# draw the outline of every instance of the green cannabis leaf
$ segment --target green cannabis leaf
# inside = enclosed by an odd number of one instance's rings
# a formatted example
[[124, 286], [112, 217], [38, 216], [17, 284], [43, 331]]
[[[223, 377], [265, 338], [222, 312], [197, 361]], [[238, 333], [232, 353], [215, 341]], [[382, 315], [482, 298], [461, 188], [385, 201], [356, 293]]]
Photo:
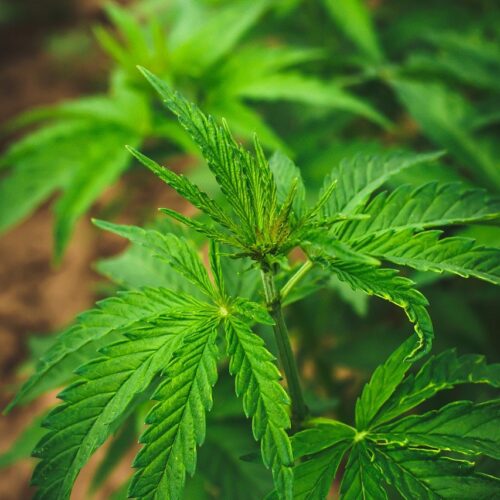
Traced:
[[[498, 436], [495, 430], [500, 417], [500, 402], [496, 400], [475, 404], [469, 401], [459, 401], [421, 415], [401, 416], [439, 391], [451, 388], [456, 384], [477, 382], [499, 387], [500, 365], [487, 365], [482, 357], [468, 355], [458, 358], [452, 350], [433, 357], [415, 374], [405, 375], [411, 367], [408, 357], [414, 346], [414, 339], [409, 339], [396, 350], [383, 365], [379, 366], [364, 389], [356, 405], [356, 429], [334, 420], [324, 419], [311, 420], [309, 429], [300, 432], [293, 437], [294, 449], [301, 449], [307, 460], [297, 466], [295, 491], [301, 491], [301, 498], [325, 498], [343, 455], [349, 455], [340, 490], [341, 498], [389, 498], [390, 486], [404, 498], [470, 498], [476, 494], [483, 498], [496, 495], [500, 487], [500, 479], [475, 471], [475, 461], [480, 454], [498, 458]], [[459, 375], [468, 372], [467, 380]], [[301, 468], [308, 473], [297, 474]], [[405, 405], [404, 398], [413, 401]]]
[[[268, 496], [284, 499], [324, 499], [344, 457], [349, 454], [340, 489], [341, 498], [388, 498], [388, 491], [397, 490], [404, 498], [493, 498], [499, 491], [500, 479], [474, 470], [478, 456], [499, 457], [500, 442], [494, 431], [500, 421], [499, 400], [481, 402], [459, 401], [422, 414], [405, 414], [440, 391], [468, 382], [500, 387], [500, 368], [475, 355], [457, 356], [454, 350], [428, 357], [419, 371], [412, 371], [416, 361], [429, 353], [434, 333], [426, 299], [412, 280], [382, 263], [467, 277], [471, 276], [499, 285], [500, 249], [475, 245], [473, 240], [452, 236], [441, 238], [438, 227], [499, 219], [500, 201], [482, 191], [455, 184], [426, 184], [418, 188], [401, 187], [390, 193], [376, 191], [398, 172], [437, 159], [442, 153], [357, 155], [333, 167], [315, 201], [311, 204], [298, 167], [280, 152], [268, 160], [256, 137], [252, 153], [235, 140], [227, 124], [207, 115], [148, 70], [141, 70], [204, 156], [222, 194], [212, 198], [191, 181], [130, 148], [131, 153], [204, 215], [189, 217], [166, 208], [162, 211], [188, 228], [186, 232], [171, 224], [142, 228], [95, 220], [97, 226], [132, 241], [124, 262], [150, 269], [140, 278], [129, 272], [116, 275], [130, 290], [100, 302], [96, 308], [84, 314], [43, 355], [34, 375], [28, 380], [10, 406], [34, 398], [48, 388], [72, 382], [59, 396], [63, 403], [51, 411], [43, 424], [48, 430], [33, 452], [40, 459], [33, 477], [38, 499], [68, 499], [76, 476], [95, 451], [146, 402], [151, 401], [140, 441], [142, 447], [132, 465], [137, 469], [128, 487], [129, 498], [182, 499], [186, 480], [195, 473], [199, 447], [205, 443], [207, 416], [213, 406], [212, 390], [227, 364], [245, 416], [251, 420], [252, 435], [259, 442], [261, 462], [272, 474], [275, 490]], [[357, 291], [382, 298], [402, 308], [416, 331], [373, 374], [356, 403], [354, 427], [329, 418], [311, 418], [282, 308], [313, 271], [321, 277], [336, 277]], [[292, 250], [302, 249], [302, 262], [292, 266], [287, 258]], [[194, 245], [191, 233], [201, 233], [209, 248]], [[264, 341], [272, 328], [276, 345]], [[187, 480], [189, 492], [196, 491], [197, 483]], [[313, 283], [301, 296], [318, 290]], [[137, 280], [143, 288], [133, 289]]]
[[217, 335], [217, 323], [194, 326], [192, 333], [188, 333], [184, 339], [182, 348], [176, 353], [174, 361], [170, 365], [167, 377], [151, 397], [158, 402], [145, 419], [149, 427], [139, 440], [145, 445], [134, 461], [134, 467], [139, 469], [133, 478], [130, 488], [130, 496], [140, 498], [152, 497], [179, 498], [182, 492], [186, 473], [194, 474], [196, 463], [196, 446], [200, 446], [205, 438], [205, 414], [212, 406], [211, 389], [217, 378], [217, 350], [215, 342]]

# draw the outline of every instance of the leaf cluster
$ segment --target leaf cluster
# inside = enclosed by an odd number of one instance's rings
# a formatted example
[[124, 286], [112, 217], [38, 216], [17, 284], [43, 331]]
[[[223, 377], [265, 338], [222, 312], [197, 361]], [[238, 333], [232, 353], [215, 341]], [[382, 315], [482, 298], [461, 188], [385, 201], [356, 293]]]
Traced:
[[414, 339], [409, 339], [376, 369], [357, 402], [355, 428], [334, 420], [322, 418], [310, 420], [309, 428], [294, 435], [292, 441], [295, 458], [303, 457], [302, 461], [295, 469], [295, 499], [325, 498], [342, 460], [348, 457], [340, 488], [341, 498], [390, 498], [395, 490], [400, 498], [495, 498], [500, 487], [498, 478], [476, 471], [476, 464], [480, 455], [498, 458], [498, 425], [500, 402], [496, 400], [475, 404], [470, 401], [458, 401], [422, 414], [405, 415], [441, 391], [450, 389], [461, 384], [488, 384], [498, 389], [500, 382], [500, 365], [488, 365], [482, 356], [470, 355], [458, 356], [455, 349], [431, 356], [418, 371], [407, 374], [411, 367], [408, 357], [414, 347]]
[[[193, 242], [180, 230], [147, 229], [96, 221], [97, 226], [129, 239], [149, 260], [168, 269], [168, 286], [153, 285], [130, 289], [86, 312], [43, 354], [34, 375], [28, 380], [13, 403], [26, 402], [51, 387], [71, 382], [59, 397], [63, 402], [49, 413], [43, 424], [48, 430], [33, 451], [40, 460], [33, 477], [38, 499], [68, 499], [76, 476], [95, 451], [145, 402], [151, 401], [128, 495], [133, 498], [182, 498], [186, 477], [195, 474], [198, 449], [206, 439], [206, 418], [213, 405], [212, 388], [216, 383], [225, 357], [246, 417], [252, 419], [252, 434], [260, 444], [262, 463], [272, 472], [277, 498], [324, 498], [342, 458], [350, 452], [341, 488], [343, 498], [387, 498], [386, 488], [395, 488], [404, 498], [467, 498], [477, 494], [488, 499], [498, 493], [499, 479], [474, 471], [474, 462], [479, 454], [498, 458], [498, 440], [494, 432], [500, 418], [497, 400], [476, 404], [462, 400], [421, 416], [403, 415], [442, 390], [467, 382], [500, 386], [498, 365], [487, 365], [482, 357], [447, 352], [429, 358], [418, 372], [407, 374], [415, 361], [429, 351], [434, 333], [426, 299], [412, 281], [391, 267], [381, 267], [381, 263], [473, 277], [499, 284], [500, 249], [482, 247], [460, 237], [440, 238], [434, 227], [498, 219], [500, 202], [483, 191], [458, 184], [426, 184], [416, 189], [401, 187], [390, 193], [378, 190], [392, 176], [415, 165], [438, 158], [442, 153], [416, 154], [357, 155], [338, 164], [327, 177], [317, 202], [309, 206], [299, 169], [282, 154], [267, 160], [257, 139], [253, 155], [234, 140], [227, 125], [207, 116], [150, 72], [142, 70], [202, 152], [220, 188], [221, 200], [212, 199], [192, 182], [133, 150], [138, 159], [205, 214], [208, 224], [165, 208], [166, 213], [209, 239], [208, 267]], [[334, 275], [357, 290], [401, 306], [416, 332], [379, 367], [357, 401], [355, 427], [329, 419], [307, 419], [305, 429], [291, 436], [291, 401], [272, 353], [254, 323], [275, 326], [276, 317], [270, 316], [311, 268], [326, 276]], [[257, 267], [267, 276], [287, 272], [287, 255], [298, 246], [308, 258], [290, 271], [291, 277], [272, 303], [253, 293], [258, 279]], [[235, 262], [243, 265], [242, 277], [234, 282]], [[240, 288], [246, 278], [251, 284], [244, 295]]]
[[[196, 150], [192, 141], [175, 121], [164, 119], [158, 111], [149, 86], [137, 77], [136, 65], [141, 64], [151, 68], [165, 79], [191, 96], [211, 112], [229, 118], [239, 136], [248, 138], [256, 131], [266, 147], [288, 149], [274, 130], [267, 125], [251, 103], [258, 101], [272, 102], [280, 100], [333, 109], [342, 108], [380, 122], [384, 119], [370, 108], [331, 82], [300, 72], [297, 67], [324, 57], [319, 50], [298, 46], [267, 47], [257, 34], [249, 45], [241, 41], [271, 7], [267, 0], [251, 1], [244, 0], [214, 9], [200, 3], [179, 2], [161, 15], [154, 11], [148, 14], [131, 12], [111, 3], [105, 9], [114, 31], [99, 26], [95, 30], [95, 35], [102, 48], [115, 63], [109, 77], [109, 91], [105, 94], [80, 98], [57, 105], [31, 110], [13, 121], [10, 130], [21, 130], [36, 124], [37, 129], [11, 145], [0, 159], [0, 164], [7, 172], [0, 182], [0, 232], [4, 232], [21, 221], [55, 193], [62, 193], [55, 205], [54, 247], [56, 260], [62, 257], [78, 219], [89, 210], [103, 192], [131, 167], [131, 158], [122, 150], [123, 143], [137, 148], [153, 140], [164, 139], [163, 154], [171, 155], [179, 149], [189, 154]], [[312, 103], [308, 96], [312, 91], [317, 97]]]

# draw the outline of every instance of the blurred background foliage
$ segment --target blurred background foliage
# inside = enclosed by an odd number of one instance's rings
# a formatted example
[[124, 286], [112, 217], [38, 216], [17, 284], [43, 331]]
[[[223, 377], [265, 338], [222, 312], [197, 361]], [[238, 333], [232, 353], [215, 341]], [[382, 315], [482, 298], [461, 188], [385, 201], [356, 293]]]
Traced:
[[[149, 176], [122, 147], [127, 143], [168, 165], [174, 165], [215, 195], [206, 169], [189, 139], [161, 105], [135, 68], [137, 64], [147, 67], [214, 116], [226, 118], [241, 142], [248, 142], [256, 132], [269, 152], [283, 150], [297, 162], [311, 192], [320, 188], [320, 180], [346, 155], [392, 149], [425, 150], [443, 149], [448, 152], [439, 162], [416, 167], [390, 181], [392, 185], [418, 185], [431, 181], [460, 181], [498, 194], [500, 189], [500, 7], [495, 0], [429, 0], [423, 3], [406, 0], [139, 0], [118, 5], [94, 3], [93, 29], [64, 25], [71, 2], [53, 1], [42, 9], [37, 2], [0, 2], [0, 22], [13, 41], [12, 28], [37, 19], [37, 38], [55, 70], [80, 82], [80, 97], [29, 110], [4, 124], [4, 152], [0, 160], [0, 231], [8, 232], [50, 199], [54, 213], [54, 259], [60, 262], [78, 220], [98, 210], [107, 219], [117, 218], [128, 203], [126, 190], [107, 196], [95, 209], [95, 203], [127, 171], [138, 171], [132, 181]], [[370, 300], [337, 281], [315, 283], [313, 277], [302, 285], [304, 297], [313, 289], [320, 293], [289, 305], [287, 313], [311, 411], [326, 413], [350, 421], [359, 388], [376, 366], [411, 332], [402, 313], [376, 299]], [[217, 403], [206, 444], [201, 450], [199, 471], [189, 485], [185, 498], [260, 499], [268, 489], [270, 479], [253, 460], [255, 447], [229, 384], [222, 383], [216, 392]], [[498, 316], [499, 292], [490, 284], [412, 273], [430, 302], [436, 333], [435, 352], [456, 345], [460, 352], [480, 352], [493, 362], [499, 359]], [[95, 293], [99, 297], [113, 289], [163, 284], [172, 286], [169, 275], [134, 246], [118, 256], [99, 260], [95, 268], [111, 281], [101, 282]], [[90, 489], [100, 487], [128, 449], [134, 447], [141, 417], [133, 414], [125, 430], [115, 436], [98, 468]], [[26, 456], [41, 432], [38, 419], [0, 460], [4, 467]], [[500, 229], [493, 224], [452, 231], [490, 245], [500, 244]], [[135, 212], [135, 222], [155, 223], [156, 206], [146, 196]], [[34, 361], [51, 342], [51, 336], [32, 338], [30, 348]], [[485, 394], [460, 389], [460, 398], [482, 399]], [[126, 494], [123, 488], [116, 491], [116, 499]], [[441, 396], [453, 400], [456, 394]]]

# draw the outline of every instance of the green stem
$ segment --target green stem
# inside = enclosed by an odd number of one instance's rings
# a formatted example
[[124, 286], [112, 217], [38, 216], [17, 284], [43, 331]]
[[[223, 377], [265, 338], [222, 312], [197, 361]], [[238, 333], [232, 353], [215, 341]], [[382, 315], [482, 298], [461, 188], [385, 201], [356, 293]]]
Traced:
[[292, 289], [309, 271], [313, 266], [313, 261], [307, 260], [289, 280], [283, 287], [280, 292], [280, 297], [282, 302], [286, 298]]
[[274, 329], [280, 363], [284, 371], [287, 385], [292, 402], [292, 429], [295, 431], [299, 429], [301, 424], [306, 417], [308, 412], [302, 393], [298, 371], [295, 361], [295, 357], [291, 348], [287, 327], [284, 319], [279, 291], [277, 290], [272, 271], [263, 269], [261, 273], [267, 306], [270, 314], [275, 322]]

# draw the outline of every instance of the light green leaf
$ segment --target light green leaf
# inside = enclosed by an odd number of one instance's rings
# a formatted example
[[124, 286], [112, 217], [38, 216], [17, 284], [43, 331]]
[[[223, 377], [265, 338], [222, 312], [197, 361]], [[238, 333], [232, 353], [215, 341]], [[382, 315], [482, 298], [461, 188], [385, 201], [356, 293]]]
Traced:
[[229, 131], [226, 124], [220, 125], [210, 116], [206, 116], [195, 106], [173, 91], [162, 81], [145, 69], [141, 69], [144, 75], [162, 98], [169, 109], [178, 117], [181, 124], [198, 145], [228, 202], [239, 220], [238, 235], [249, 241], [254, 241], [256, 232], [263, 233], [271, 227], [277, 211], [276, 189], [272, 174], [258, 142], [255, 141], [256, 158], [236, 143]]
[[208, 195], [202, 191], [195, 185], [190, 182], [185, 176], [176, 174], [170, 170], [161, 166], [132, 147], [127, 148], [140, 162], [148, 168], [166, 183], [178, 192], [181, 196], [185, 198], [202, 211], [206, 213], [215, 221], [227, 228], [233, 228], [233, 221], [227, 217], [223, 210], [214, 200], [210, 199]]
[[36, 109], [19, 117], [13, 125], [17, 127], [43, 121], [42, 128], [28, 135], [13, 145], [0, 161], [4, 165], [11, 167], [11, 171], [0, 185], [0, 231], [11, 226], [30, 213], [41, 202], [59, 188], [63, 193], [56, 206], [55, 249], [56, 258], [60, 258], [77, 220], [130, 163], [123, 150], [125, 143], [138, 144], [149, 128], [149, 110], [142, 95], [123, 86], [114, 89], [110, 95], [78, 99], [53, 106]]
[[[150, 127], [150, 110], [144, 94], [126, 85], [115, 84], [111, 89], [109, 94], [86, 96], [60, 103], [52, 106], [40, 107], [28, 111], [15, 118], [11, 125], [14, 128], [24, 127], [41, 121], [56, 120], [63, 123], [73, 120], [83, 120], [93, 123], [99, 122], [104, 124], [117, 126], [121, 129], [126, 129], [137, 135], [144, 135]], [[42, 128], [39, 132], [50, 129], [51, 125]]]
[[89, 146], [103, 130], [108, 130], [107, 126], [76, 120], [48, 126], [29, 135], [13, 145], [7, 152], [1, 160], [3, 165], [11, 166], [12, 170], [0, 183], [0, 231], [5, 231], [28, 215], [43, 201], [58, 189], [63, 189], [74, 174], [87, 165], [97, 165], [102, 153], [99, 147], [89, 148]]
[[130, 240], [132, 242], [141, 245], [151, 251], [153, 255], [169, 264], [174, 270], [178, 272], [209, 297], [215, 297], [215, 291], [209, 277], [206, 269], [200, 259], [199, 255], [189, 242], [183, 238], [178, 237], [171, 233], [164, 234], [151, 229], [146, 230], [136, 226], [132, 226], [115, 224], [105, 221], [93, 220], [94, 224], [102, 229], [112, 232]]
[[311, 455], [325, 450], [334, 446], [343, 441], [348, 441], [353, 442], [356, 435], [355, 429], [339, 421], [323, 418], [309, 420], [308, 425], [310, 427], [293, 435], [292, 439], [292, 443], [294, 458], [297, 459], [307, 455]]
[[178, 292], [173, 292], [163, 288], [147, 288], [121, 293], [115, 297], [98, 302], [98, 307], [82, 314], [77, 319], [77, 323], [63, 333], [41, 358], [36, 367], [35, 374], [27, 381], [7, 408], [8, 412], [15, 404], [27, 402], [48, 390], [60, 386], [72, 378], [72, 372], [76, 367], [92, 358], [98, 349], [117, 339], [120, 332], [129, 331], [133, 327], [139, 325], [143, 322], [154, 320], [164, 315], [172, 314], [177, 310], [182, 309], [190, 311], [196, 311], [201, 309], [203, 305], [189, 296]]
[[41, 416], [34, 419], [15, 441], [7, 451], [0, 453], [0, 467], [2, 468], [10, 466], [20, 460], [25, 459], [31, 456], [31, 452], [34, 447], [40, 440], [47, 431], [41, 424], [45, 416]]
[[377, 236], [385, 232], [391, 232], [409, 229], [420, 230], [428, 228], [454, 224], [463, 224], [500, 218], [500, 198], [489, 195], [485, 190], [472, 188], [459, 183], [453, 183], [439, 184], [434, 181], [415, 188], [408, 185], [400, 186], [391, 193], [383, 192], [377, 195], [367, 206], [362, 209], [364, 214], [369, 215], [367, 219], [351, 221], [345, 224], [339, 236], [343, 241], [353, 242], [371, 235]]
[[133, 478], [129, 491], [131, 497], [174, 500], [182, 498], [182, 491], [184, 486], [186, 473], [193, 475], [196, 467], [196, 447], [201, 445], [205, 439], [206, 413], [212, 406], [211, 390], [217, 379], [217, 361], [218, 353], [216, 345], [217, 323], [212, 320], [207, 323], [193, 326], [192, 331], [184, 337], [184, 344], [168, 367], [165, 379], [158, 388], [152, 398], [158, 402], [147, 415], [146, 422], [149, 426], [139, 440], [144, 445], [134, 461], [134, 467], [138, 469]]
[[329, 234], [324, 231], [311, 237], [312, 242], [307, 242], [301, 246], [310, 255], [312, 260], [319, 259], [330, 262], [341, 261], [345, 263], [357, 263], [366, 264], [372, 266], [379, 266], [381, 261], [369, 255], [369, 252], [365, 252], [364, 246], [360, 246], [361, 250], [360, 252]]
[[[500, 90], [499, 78], [500, 74], [500, 51], [496, 44], [478, 36], [468, 36], [463, 33], [444, 33], [436, 32], [424, 37], [425, 41], [431, 43], [438, 51], [418, 61], [436, 69], [440, 73], [446, 73], [466, 83], [475, 87], [496, 91]], [[409, 65], [414, 66], [412, 57]]]
[[366, 118], [386, 128], [390, 128], [390, 123], [388, 119], [366, 102], [332, 82], [326, 82], [309, 76], [305, 76], [300, 73], [288, 71], [263, 77], [257, 81], [246, 85], [240, 89], [239, 95], [245, 98], [257, 100], [267, 100], [272, 101], [283, 100], [302, 103], [323, 108], [340, 109]]
[[134, 402], [134, 398], [147, 389], [156, 374], [166, 367], [171, 356], [179, 344], [181, 337], [163, 327], [156, 331], [154, 326], [137, 338], [118, 342], [102, 350], [103, 357], [94, 360], [84, 365], [78, 370], [79, 380], [58, 395], [65, 402], [50, 413], [43, 425], [50, 430], [38, 444], [33, 453], [37, 457], [43, 459], [37, 465], [33, 475], [32, 483], [38, 487], [36, 499], [61, 500], [69, 498], [73, 484], [80, 470], [97, 448], [101, 446], [114, 429], [114, 425]]
[[[67, 184], [65, 192], [58, 201], [55, 208], [56, 217], [54, 233], [56, 259], [60, 259], [68, 243], [77, 220], [89, 209], [92, 204], [107, 187], [112, 184], [129, 165], [129, 157], [123, 146], [128, 142], [138, 144], [140, 138], [131, 136], [129, 131], [115, 127], [99, 134], [99, 140], [86, 145], [85, 152], [92, 160], [82, 165]], [[97, 146], [98, 150], [94, 154], [91, 150]]]
[[254, 322], [270, 325], [276, 324], [266, 308], [260, 304], [241, 297], [237, 297], [236, 299], [233, 299], [232, 303], [236, 308], [239, 314], [245, 317], [253, 323]]
[[[241, 47], [229, 58], [214, 69], [224, 94], [240, 99], [248, 86], [258, 85], [260, 81], [280, 75], [282, 70], [286, 70], [297, 65], [322, 59], [327, 55], [325, 51], [317, 48], [301, 47], [295, 47], [287, 45], [275, 45], [271, 46], [267, 43], [253, 43]], [[210, 100], [217, 99], [214, 91]]]
[[255, 133], [264, 145], [271, 149], [281, 149], [285, 151], [289, 151], [289, 149], [283, 141], [264, 120], [264, 116], [256, 110], [238, 100], [226, 97], [222, 101], [219, 94], [219, 100], [215, 100], [207, 104], [207, 111], [216, 116], [221, 116], [231, 124], [232, 129], [237, 137], [245, 138], [251, 140]]
[[279, 383], [281, 376], [273, 361], [273, 357], [264, 346], [263, 340], [251, 331], [247, 325], [234, 317], [229, 317], [225, 324], [227, 337], [228, 351], [230, 355], [230, 371], [236, 378], [236, 394], [242, 397], [245, 414], [252, 419], [252, 428], [255, 439], [261, 441], [261, 451], [264, 465], [272, 470], [275, 486], [280, 498], [291, 499], [293, 487], [293, 473], [291, 467], [293, 463], [292, 448], [286, 430], [291, 426], [288, 408], [290, 403], [288, 396]]
[[293, 208], [298, 217], [303, 213], [306, 207], [306, 192], [300, 170], [293, 162], [293, 161], [280, 151], [276, 151], [270, 159], [269, 165], [275, 179], [277, 190], [277, 198], [279, 203], [283, 204], [292, 188], [294, 183], [296, 183], [296, 193], [293, 202]]
[[119, 255], [97, 261], [95, 267], [98, 272], [111, 280], [122, 288], [131, 289], [146, 287], [167, 287], [174, 291], [189, 291], [190, 286], [184, 278], [177, 273], [174, 272], [160, 260], [151, 255], [147, 248], [135, 245], [132, 245]]
[[254, 25], [269, 5], [268, 0], [239, 2], [220, 8], [213, 14], [205, 15], [198, 29], [190, 24], [189, 36], [175, 46], [172, 52], [172, 63], [175, 67], [176, 72], [192, 74], [198, 74], [214, 64], [231, 51], [240, 38]]
[[144, 58], [144, 54], [149, 54], [149, 47], [138, 19], [127, 10], [114, 3], [109, 3], [105, 5], [106, 14], [115, 26], [125, 41], [130, 59]]
[[[261, 277], [259, 271], [249, 258], [237, 258], [231, 257], [231, 252], [226, 257], [222, 259], [222, 270], [224, 275], [224, 279], [228, 292], [230, 296], [244, 298], [252, 300], [256, 299], [261, 281]], [[223, 251], [228, 250], [227, 247], [222, 247]]]
[[407, 266], [422, 271], [443, 272], [452, 273], [467, 278], [471, 276], [499, 285], [500, 281], [500, 249], [476, 246], [474, 240], [460, 237], [440, 238], [442, 231], [426, 231], [413, 235], [412, 229], [391, 234], [385, 233], [378, 237], [368, 237], [353, 246], [355, 251], [363, 252], [383, 260], [389, 261], [401, 266]]

